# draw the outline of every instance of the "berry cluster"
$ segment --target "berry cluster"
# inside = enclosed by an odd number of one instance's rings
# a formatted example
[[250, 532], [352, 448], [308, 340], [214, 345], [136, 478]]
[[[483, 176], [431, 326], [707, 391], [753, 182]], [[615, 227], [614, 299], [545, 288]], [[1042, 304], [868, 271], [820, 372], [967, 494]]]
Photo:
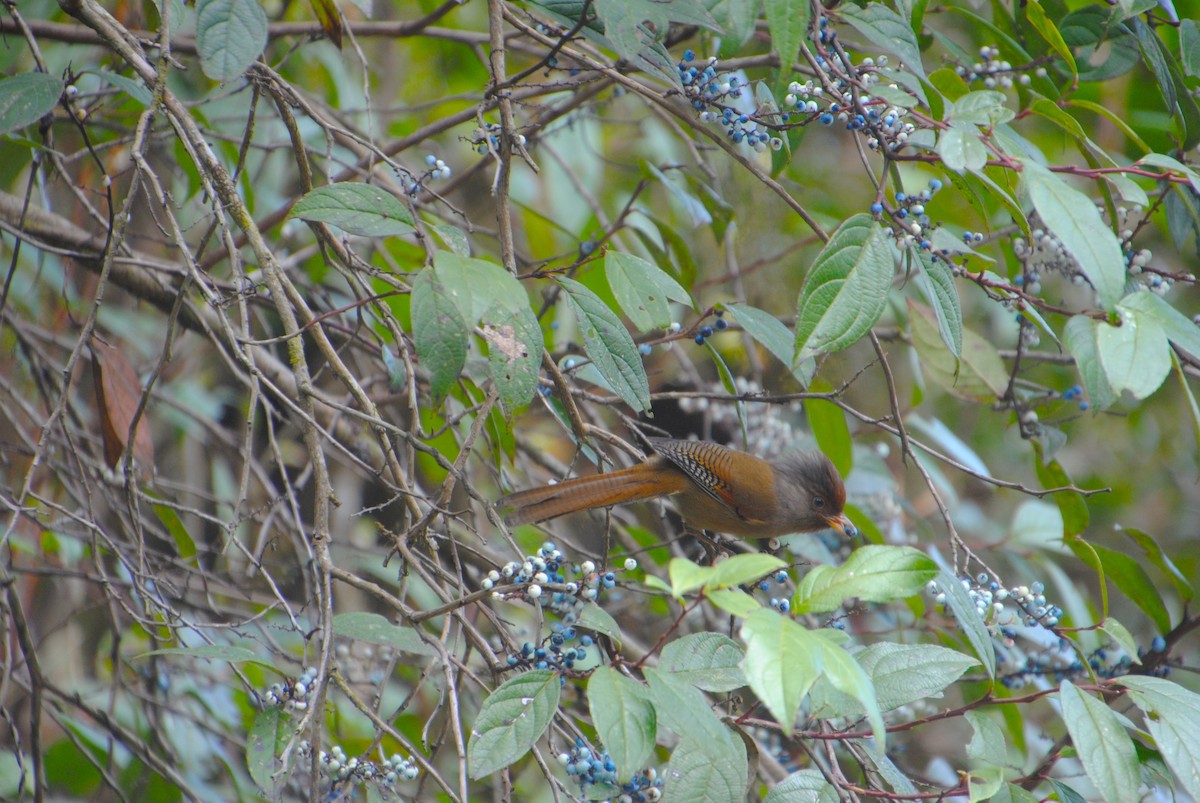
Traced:
[[[583, 738], [578, 738], [570, 751], [559, 753], [557, 759], [569, 775], [579, 779], [581, 789], [588, 799], [595, 799], [586, 794], [587, 787], [595, 784], [618, 785], [618, 778], [615, 764], [606, 750], [595, 754]], [[630, 781], [617, 787], [621, 792], [608, 799], [613, 803], [653, 803], [662, 797], [663, 782], [654, 768], [648, 768], [633, 776]]]
[[704, 325], [697, 330], [698, 332], [694, 339], [697, 345], [704, 345], [705, 341], [717, 331], [724, 331], [728, 326], [728, 322], [724, 319], [725, 310], [719, 309], [715, 311], [717, 317], [716, 320], [712, 326]]
[[451, 170], [442, 159], [438, 158], [433, 154], [428, 154], [425, 158], [425, 164], [430, 167], [429, 176], [432, 179], [448, 179], [451, 175]]
[[[493, 596], [503, 599], [524, 598], [548, 608], [562, 617], [565, 624], [572, 624], [576, 621], [579, 609], [587, 602], [596, 602], [602, 591], [616, 587], [616, 574], [611, 571], [599, 573], [593, 561], [586, 560], [574, 567], [565, 562], [563, 553], [551, 542], [545, 542], [536, 554], [526, 556], [523, 561], [511, 561], [498, 570], [491, 570], [481, 583], [482, 589], [489, 590], [501, 582], [516, 584], [522, 587], [513, 592], [493, 591]], [[624, 564], [626, 572], [637, 569], [637, 561], [629, 557]], [[547, 584], [561, 585], [561, 590], [556, 590], [547, 598], [544, 592]], [[574, 579], [567, 580], [569, 571]]]
[[[1063, 614], [1062, 609], [1048, 604], [1044, 592], [1044, 585], [1040, 582], [1005, 589], [983, 572], [975, 579], [963, 578], [961, 582], [975, 606], [977, 614], [994, 629], [1016, 623], [1029, 627], [1039, 626], [1051, 628], [1058, 624]], [[930, 581], [926, 590], [933, 595], [938, 606], [944, 606], [947, 597], [936, 581]]]
[[[980, 61], [973, 63], [970, 67], [959, 65], [955, 67], [955, 72], [969, 83], [982, 80], [986, 89], [1011, 89], [1014, 85], [1014, 81], [1021, 86], [1028, 86], [1031, 82], [1031, 76], [1026, 73], [1017, 74], [1010, 62], [1000, 59], [999, 47], [986, 45], [980, 48]], [[1048, 73], [1043, 66], [1035, 69], [1037, 77], [1045, 77]]]
[[574, 626], [554, 622], [551, 626], [551, 635], [543, 641], [541, 646], [536, 646], [529, 642], [523, 644], [519, 655], [508, 655], [507, 665], [514, 668], [522, 666], [537, 669], [573, 670], [576, 663], [586, 660], [589, 656], [589, 648], [595, 643], [591, 635], [580, 635]]
[[261, 699], [264, 706], [281, 706], [288, 711], [303, 711], [307, 709], [318, 673], [315, 667], [305, 667], [300, 676], [293, 681], [289, 679], [282, 682], [273, 683], [262, 695]]
[[[1018, 688], [1042, 678], [1051, 678], [1056, 683], [1091, 673], [1104, 680], [1129, 674], [1134, 669], [1134, 661], [1123, 649], [1107, 647], [1096, 648], [1084, 661], [1071, 643], [1064, 639], [1054, 639], [1047, 643], [1036, 644], [1033, 650], [1023, 650], [1015, 640], [1020, 636], [1029, 637], [1030, 633], [1023, 633], [1014, 628], [1004, 628], [1004, 639], [997, 651], [998, 664], [1008, 670], [998, 678], [1007, 688]], [[1150, 648], [1138, 647], [1138, 661], [1165, 652], [1167, 642], [1159, 635], [1153, 641]], [[1158, 677], [1167, 677], [1172, 668], [1165, 660], [1154, 664], [1149, 674]]]
[[1078, 405], [1079, 409], [1084, 411], [1088, 410], [1090, 405], [1086, 400], [1082, 399], [1083, 391], [1082, 387], [1077, 384], [1064, 390], [1061, 395], [1064, 401], [1074, 401], [1078, 400]]
[[[411, 781], [418, 777], [420, 770], [411, 758], [404, 758], [397, 754], [378, 763], [370, 760], [362, 760], [356, 757], [348, 758], [340, 746], [334, 745], [330, 751], [321, 750], [318, 755], [318, 766], [323, 775], [332, 781], [335, 786], [349, 786], [371, 782], [384, 789], [403, 781]], [[311, 753], [311, 744], [305, 740], [299, 747], [301, 757], [308, 757]]]
[[695, 63], [697, 54], [688, 49], [676, 66], [685, 95], [698, 113], [701, 121], [721, 125], [726, 129], [726, 134], [734, 143], [747, 145], [757, 152], [764, 152], [768, 146], [775, 150], [782, 149], [782, 139], [773, 136], [767, 128], [736, 107], [735, 102], [742, 99], [745, 79], [731, 73], [720, 73], [716, 69], [717, 58], [711, 57], [701, 66]]
[[[931, 249], [932, 244], [927, 235], [932, 230], [933, 224], [925, 206], [944, 185], [940, 179], [935, 178], [930, 180], [927, 187], [919, 192], [911, 195], [902, 191], [895, 194], [896, 208], [891, 213], [896, 228], [889, 230], [889, 234], [896, 238], [901, 247], [916, 245], [925, 250]], [[875, 216], [883, 215], [885, 208], [882, 203], [876, 202], [869, 208]], [[941, 251], [940, 256], [950, 257], [949, 252]]]
[[[489, 122], [480, 127], [476, 127], [473, 131], [470, 141], [478, 154], [485, 154], [490, 151], [494, 152], [499, 149], [502, 128], [499, 124]], [[513, 135], [512, 141], [517, 148], [524, 147], [527, 141], [525, 136], [519, 133]]]
[[[1018, 688], [1040, 678], [1052, 678], [1055, 682], [1086, 674], [1089, 669], [1100, 677], [1109, 678], [1127, 674], [1133, 665], [1132, 659], [1121, 649], [1100, 648], [1088, 657], [1086, 668], [1073, 644], [1051, 630], [1061, 621], [1062, 609], [1047, 602], [1042, 582], [1005, 588], [982, 573], [974, 578], [963, 578], [961, 582], [995, 640], [999, 664], [1010, 669], [999, 678], [1008, 688]], [[926, 588], [939, 606], [945, 606], [946, 594], [934, 580]], [[1165, 651], [1166, 643], [1160, 636], [1152, 644], [1149, 653]], [[1154, 674], [1163, 676], [1169, 673], [1169, 666], [1163, 662], [1154, 668]], [[1140, 648], [1139, 657], [1149, 654]]]
[[[768, 604], [772, 608], [786, 614], [790, 611], [790, 599], [787, 597], [770, 597]], [[788, 571], [780, 570], [773, 578], [776, 585], [784, 585], [791, 579]], [[765, 578], [759, 582], [759, 589], [764, 592], [768, 592], [771, 588], [771, 581]]]

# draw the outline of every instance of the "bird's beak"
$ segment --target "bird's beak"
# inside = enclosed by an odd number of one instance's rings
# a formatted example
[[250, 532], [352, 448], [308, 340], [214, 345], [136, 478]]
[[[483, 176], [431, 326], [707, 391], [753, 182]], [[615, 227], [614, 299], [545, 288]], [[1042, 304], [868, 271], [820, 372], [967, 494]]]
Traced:
[[846, 515], [843, 513], [836, 516], [825, 517], [830, 527], [837, 531], [847, 538], [855, 538], [858, 534], [858, 530]]

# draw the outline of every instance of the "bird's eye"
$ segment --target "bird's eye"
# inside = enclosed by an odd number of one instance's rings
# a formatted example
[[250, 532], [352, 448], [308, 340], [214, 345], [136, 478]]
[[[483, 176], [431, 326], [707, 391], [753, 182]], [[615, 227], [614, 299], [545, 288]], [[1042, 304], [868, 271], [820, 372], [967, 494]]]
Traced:
[[812, 498], [812, 503], [813, 507], [818, 508], [822, 508], [825, 504], [825, 500], [821, 497], [817, 496]]

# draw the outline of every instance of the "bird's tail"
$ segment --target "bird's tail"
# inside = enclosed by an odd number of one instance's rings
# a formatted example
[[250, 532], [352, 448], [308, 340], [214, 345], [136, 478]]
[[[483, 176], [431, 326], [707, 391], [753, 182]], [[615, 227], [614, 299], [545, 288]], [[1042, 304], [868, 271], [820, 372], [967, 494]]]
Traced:
[[521, 491], [501, 497], [495, 505], [508, 525], [536, 523], [574, 512], [643, 500], [678, 492], [680, 488], [666, 487], [662, 473], [643, 464], [615, 472], [576, 478], [541, 487]]

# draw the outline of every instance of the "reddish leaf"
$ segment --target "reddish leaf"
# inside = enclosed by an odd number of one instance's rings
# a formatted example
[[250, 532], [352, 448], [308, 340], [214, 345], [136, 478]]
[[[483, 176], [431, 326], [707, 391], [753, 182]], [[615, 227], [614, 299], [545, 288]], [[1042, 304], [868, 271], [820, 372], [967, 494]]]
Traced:
[[[101, 421], [106, 463], [111, 468], [116, 468], [126, 447], [131, 425], [141, 399], [142, 389], [136, 373], [119, 349], [95, 338], [91, 344], [95, 391]], [[154, 463], [154, 450], [144, 412], [137, 425], [132, 448], [134, 462], [140, 471], [149, 471]]]

